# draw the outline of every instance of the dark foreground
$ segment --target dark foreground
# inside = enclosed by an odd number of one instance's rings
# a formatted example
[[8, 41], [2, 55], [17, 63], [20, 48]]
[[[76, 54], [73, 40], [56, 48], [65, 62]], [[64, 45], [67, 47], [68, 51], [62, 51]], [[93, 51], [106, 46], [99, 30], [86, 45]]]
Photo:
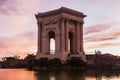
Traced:
[[26, 69], [0, 69], [0, 80], [120, 80], [120, 71], [112, 70], [76, 70], [72, 71], [74, 70], [66, 71], [30, 71]]
[[56, 58], [52, 59], [42, 58], [38, 60], [36, 60], [35, 55], [31, 54], [25, 57], [27, 58], [24, 59], [20, 59], [12, 57], [8, 57], [4, 59], [4, 60], [0, 62], [0, 67], [3, 68], [27, 68], [31, 70], [37, 70], [35, 71], [44, 70], [48, 71], [53, 70], [58, 71], [65, 70], [69, 71], [70, 70], [79, 70], [83, 69], [81, 70], [92, 69], [96, 69], [111, 70], [120, 70], [120, 57], [111, 55], [112, 54], [100, 54], [90, 55], [86, 55], [87, 62], [82, 61], [80, 58], [74, 58], [76, 57], [66, 60], [68, 61], [62, 62], [60, 59]]

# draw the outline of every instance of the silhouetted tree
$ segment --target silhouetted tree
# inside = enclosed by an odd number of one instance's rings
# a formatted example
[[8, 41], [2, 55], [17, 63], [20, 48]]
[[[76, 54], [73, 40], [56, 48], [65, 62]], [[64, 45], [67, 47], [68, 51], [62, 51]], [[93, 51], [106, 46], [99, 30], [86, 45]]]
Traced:
[[18, 58], [20, 57], [16, 55], [12, 57], [3, 57], [2, 59], [2, 63], [3, 67], [4, 67], [8, 68], [6, 67], [13, 68], [15, 67], [16, 68], [23, 67], [21, 65], [23, 62], [23, 60]]
[[26, 65], [26, 66], [28, 69], [32, 69], [35, 65], [36, 57], [34, 54], [27, 54], [27, 55], [24, 59], [24, 61]]
[[95, 54], [97, 55], [101, 55], [99, 54], [103, 53], [99, 50], [95, 50]]

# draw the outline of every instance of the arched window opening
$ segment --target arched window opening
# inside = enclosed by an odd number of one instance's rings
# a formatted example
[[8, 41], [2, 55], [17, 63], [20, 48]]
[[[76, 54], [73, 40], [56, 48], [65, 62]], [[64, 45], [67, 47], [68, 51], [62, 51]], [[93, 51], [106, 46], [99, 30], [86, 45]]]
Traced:
[[56, 39], [52, 38], [50, 40], [50, 54], [55, 54], [55, 40]]
[[68, 43], [68, 49], [70, 53], [73, 53], [74, 42], [73, 41], [73, 32], [69, 32], [69, 36]]
[[68, 39], [68, 51], [70, 54], [70, 39]]
[[50, 31], [49, 34], [49, 53], [51, 54], [55, 54], [55, 33], [52, 31]]

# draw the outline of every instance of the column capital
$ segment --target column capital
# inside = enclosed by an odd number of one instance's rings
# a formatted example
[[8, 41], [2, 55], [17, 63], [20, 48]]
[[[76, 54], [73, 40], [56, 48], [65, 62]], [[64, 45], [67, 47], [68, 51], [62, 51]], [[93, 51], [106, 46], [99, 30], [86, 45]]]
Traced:
[[70, 18], [63, 17], [59, 18], [67, 21], [71, 20], [70, 19]]
[[75, 21], [79, 24], [84, 24], [84, 22], [79, 21]]

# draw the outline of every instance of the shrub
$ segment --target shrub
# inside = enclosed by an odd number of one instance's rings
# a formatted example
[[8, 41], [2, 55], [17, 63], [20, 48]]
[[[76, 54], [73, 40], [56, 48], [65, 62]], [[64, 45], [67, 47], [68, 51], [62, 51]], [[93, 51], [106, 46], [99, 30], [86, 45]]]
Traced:
[[49, 62], [49, 66], [58, 68], [61, 67], [62, 64], [60, 59], [58, 58], [53, 58], [55, 59], [50, 59]]
[[36, 66], [41, 67], [47, 67], [49, 63], [48, 58], [41, 58], [36, 61]]
[[71, 58], [66, 61], [67, 66], [74, 67], [81, 67], [86, 66], [86, 62], [85, 62], [79, 58], [75, 57], [73, 58]]

